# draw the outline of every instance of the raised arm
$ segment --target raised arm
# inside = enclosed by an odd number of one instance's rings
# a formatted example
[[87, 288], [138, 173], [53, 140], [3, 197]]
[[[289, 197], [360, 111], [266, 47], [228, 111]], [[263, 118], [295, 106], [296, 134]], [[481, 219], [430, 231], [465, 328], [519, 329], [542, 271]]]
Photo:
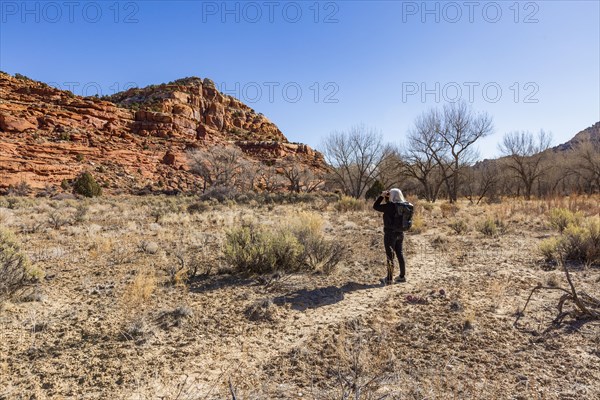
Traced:
[[374, 204], [373, 205], [373, 209], [380, 212], [384, 212], [385, 211], [385, 207], [381, 203], [383, 200], [384, 198], [381, 194], [376, 200]]

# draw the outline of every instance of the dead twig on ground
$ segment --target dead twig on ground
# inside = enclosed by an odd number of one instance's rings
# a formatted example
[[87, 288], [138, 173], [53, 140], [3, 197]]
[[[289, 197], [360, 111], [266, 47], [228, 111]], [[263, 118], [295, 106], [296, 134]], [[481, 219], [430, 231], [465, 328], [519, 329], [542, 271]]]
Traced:
[[[522, 310], [518, 312], [514, 325], [516, 328], [520, 319], [524, 314], [527, 307], [534, 293], [541, 290], [556, 290], [564, 292], [557, 303], [558, 314], [553, 321], [553, 325], [557, 326], [561, 324], [565, 317], [570, 316], [575, 319], [587, 319], [596, 320], [600, 319], [600, 300], [582, 291], [578, 292], [575, 287], [568, 269], [562, 258], [560, 262], [570, 289], [559, 287], [538, 285], [532, 289]], [[577, 307], [568, 311], [564, 311], [564, 305], [569, 302], [573, 303]]]
[[232, 400], [237, 400], [237, 396], [235, 390], [231, 381], [231, 379], [229, 379], [229, 389], [232, 396]]

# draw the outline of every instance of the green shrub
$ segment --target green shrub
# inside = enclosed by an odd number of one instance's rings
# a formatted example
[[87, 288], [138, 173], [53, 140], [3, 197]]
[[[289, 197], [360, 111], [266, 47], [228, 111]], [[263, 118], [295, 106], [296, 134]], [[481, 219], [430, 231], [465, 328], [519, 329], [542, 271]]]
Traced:
[[226, 233], [226, 241], [224, 249], [225, 259], [239, 272], [253, 274], [265, 274], [277, 272], [283, 272], [287, 273], [317, 271], [330, 274], [344, 257], [344, 249], [338, 242], [327, 240], [322, 233], [322, 220], [318, 214], [306, 213], [301, 213], [278, 226], [248, 225], [233, 229]]
[[364, 209], [365, 204], [362, 200], [358, 199], [348, 196], [342, 196], [336, 204], [335, 209], [341, 212], [356, 211], [360, 211]]
[[0, 227], [0, 297], [4, 297], [13, 293], [17, 290], [25, 285], [27, 281], [33, 278], [41, 279], [44, 275], [39, 269], [32, 268], [26, 255], [22, 252], [19, 244], [12, 232]]
[[539, 246], [539, 250], [542, 255], [546, 261], [551, 262], [549, 261], [554, 261], [560, 258], [560, 255], [557, 253], [559, 248], [560, 238], [556, 237], [552, 237], [542, 241]]
[[580, 212], [573, 212], [567, 209], [563, 208], [555, 208], [550, 211], [549, 220], [550, 225], [561, 233], [570, 225], [580, 225], [584, 215]]
[[572, 261], [584, 263], [590, 265], [600, 265], [600, 218], [596, 217], [588, 220], [580, 225], [570, 224], [565, 228], [561, 236], [544, 240], [538, 248], [547, 261], [555, 260]]
[[15, 73], [14, 77], [17, 79], [27, 81], [31, 81], [33, 80], [25, 75], [19, 73]]
[[378, 180], [376, 180], [373, 184], [367, 191], [365, 195], [366, 200], [367, 199], [376, 199], [385, 189], [384, 185]]
[[85, 172], [78, 176], [73, 185], [73, 189], [74, 193], [88, 197], [93, 197], [102, 195], [102, 190], [99, 184], [95, 180], [91, 173]]
[[465, 233], [468, 231], [469, 227], [467, 223], [467, 222], [462, 219], [458, 219], [449, 223], [449, 227], [457, 234], [460, 234]]
[[71, 187], [69, 180], [65, 179], [64, 178], [61, 182], [61, 188], [66, 191], [67, 190]]
[[497, 218], [488, 217], [483, 221], [478, 224], [478, 231], [482, 233], [487, 236], [494, 237], [506, 233], [506, 226], [504, 222]]
[[226, 233], [226, 241], [224, 252], [226, 261], [236, 268], [238, 272], [253, 274], [266, 274], [278, 271], [295, 272], [302, 269], [302, 255], [304, 248], [290, 232], [275, 232], [256, 225], [249, 225], [233, 229]]
[[207, 201], [200, 201], [192, 203], [187, 207], [187, 212], [191, 214], [196, 213], [203, 213], [211, 209], [211, 204]]

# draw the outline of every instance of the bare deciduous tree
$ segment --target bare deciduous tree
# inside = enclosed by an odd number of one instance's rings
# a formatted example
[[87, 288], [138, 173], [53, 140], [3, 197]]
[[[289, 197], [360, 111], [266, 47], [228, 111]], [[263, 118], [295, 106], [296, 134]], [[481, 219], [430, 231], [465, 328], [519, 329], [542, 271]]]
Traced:
[[541, 129], [537, 135], [526, 131], [506, 133], [502, 141], [499, 145], [499, 149], [504, 155], [508, 157], [505, 162], [506, 168], [513, 172], [523, 185], [525, 198], [529, 200], [531, 197], [533, 185], [545, 172], [543, 165], [543, 161], [547, 155], [545, 152], [550, 146], [552, 136]]
[[197, 150], [188, 153], [189, 164], [192, 172], [197, 174], [203, 179], [203, 192], [209, 187], [234, 187], [238, 184], [239, 179], [248, 163], [243, 158], [243, 152], [237, 148], [220, 146], [214, 146], [210, 148]]
[[276, 192], [282, 188], [283, 188], [285, 184], [284, 179], [281, 175], [277, 173], [276, 167], [271, 165], [261, 165], [259, 172], [260, 187], [264, 190], [270, 193]]
[[[476, 141], [492, 132], [492, 119], [486, 112], [476, 113], [465, 101], [446, 104], [442, 110], [432, 109], [424, 113], [416, 119], [414, 128], [409, 132], [408, 143], [405, 152], [406, 165], [404, 169], [405, 174], [418, 180], [423, 187], [427, 199], [434, 202], [437, 197], [443, 181], [450, 201], [455, 202], [458, 196], [464, 169], [475, 162], [478, 155], [473, 145]], [[437, 173], [441, 175], [442, 181], [435, 179]]]
[[438, 196], [440, 188], [443, 182], [440, 178], [439, 167], [435, 155], [442, 152], [441, 144], [436, 138], [436, 133], [439, 129], [439, 117], [437, 111], [433, 110], [431, 112], [421, 115], [415, 120], [414, 127], [409, 131], [408, 140], [402, 156], [404, 162], [402, 166], [403, 175], [416, 179], [421, 184], [424, 196], [427, 201], [435, 202]]
[[499, 172], [495, 162], [483, 161], [485, 162], [479, 163], [468, 169], [466, 179], [463, 190], [465, 195], [471, 203], [479, 204], [485, 197], [492, 199], [497, 196], [497, 189], [500, 178]]
[[311, 192], [317, 189], [323, 182], [323, 177], [317, 173], [315, 174], [307, 165], [300, 163], [294, 156], [288, 156], [276, 163], [277, 170], [281, 172], [282, 177], [288, 182], [288, 189], [292, 192], [298, 193], [302, 192]]
[[492, 118], [485, 112], [476, 113], [463, 101], [454, 103], [450, 103], [444, 106], [436, 134], [436, 139], [439, 145], [433, 154], [443, 173], [450, 201], [455, 202], [458, 196], [461, 174], [464, 168], [473, 164], [479, 155], [473, 146], [475, 142], [493, 131]]
[[574, 172], [580, 176], [586, 181], [590, 183], [589, 192], [592, 193], [596, 190], [600, 191], [600, 143], [596, 143], [588, 140], [579, 144], [575, 150], [576, 161], [574, 163]]
[[401, 152], [397, 149], [390, 146], [387, 153], [381, 163], [377, 175], [377, 179], [385, 188], [400, 187], [404, 188], [403, 182], [401, 182], [403, 165]]
[[381, 133], [364, 125], [357, 125], [344, 132], [334, 132], [326, 137], [322, 145], [322, 151], [327, 162], [332, 166], [331, 173], [331, 178], [335, 184], [339, 186], [345, 194], [358, 198], [362, 196], [375, 179], [382, 163], [389, 152], [389, 148], [383, 141]]

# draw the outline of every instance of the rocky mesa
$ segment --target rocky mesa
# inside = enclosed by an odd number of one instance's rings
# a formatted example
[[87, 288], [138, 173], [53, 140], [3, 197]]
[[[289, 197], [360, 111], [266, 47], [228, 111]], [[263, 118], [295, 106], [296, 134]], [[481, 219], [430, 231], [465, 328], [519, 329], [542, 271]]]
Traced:
[[199, 178], [190, 172], [186, 153], [191, 150], [213, 146], [233, 146], [239, 148], [250, 162], [272, 164], [284, 158], [313, 171], [323, 171], [326, 166], [322, 155], [306, 145], [290, 143], [279, 129], [263, 115], [233, 97], [220, 93], [210, 79], [186, 78], [165, 84], [132, 89], [103, 98], [81, 97], [20, 75], [13, 76], [0, 72], [0, 190], [25, 181], [35, 190], [50, 186], [59, 187], [62, 181], [72, 179], [83, 171], [91, 171], [109, 193], [134, 193], [143, 188], [152, 191], [193, 191], [199, 184]]

